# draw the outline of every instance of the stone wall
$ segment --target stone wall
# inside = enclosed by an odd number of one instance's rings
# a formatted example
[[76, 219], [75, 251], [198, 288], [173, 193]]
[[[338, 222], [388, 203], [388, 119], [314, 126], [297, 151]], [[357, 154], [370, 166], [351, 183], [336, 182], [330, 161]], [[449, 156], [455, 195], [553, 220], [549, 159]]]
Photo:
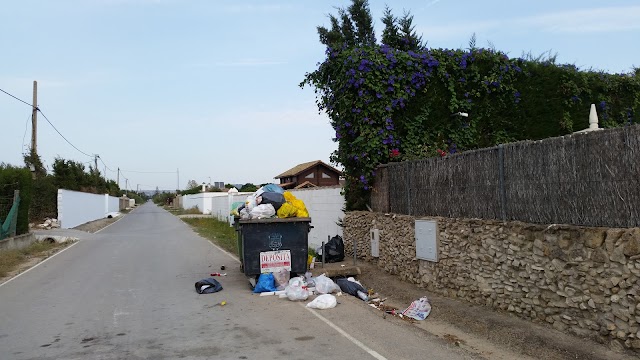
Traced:
[[[416, 218], [412, 216], [369, 212], [349, 212], [344, 219], [344, 239], [347, 256], [353, 256], [353, 243], [355, 239], [358, 258], [372, 262], [403, 280], [445, 296], [463, 299], [470, 302], [509, 312], [519, 317], [538, 323], [547, 323], [555, 329], [583, 337], [590, 337], [619, 349], [626, 348], [640, 352], [640, 228], [622, 229], [594, 228], [559, 225], [542, 225], [474, 219], [426, 218], [438, 220], [439, 240], [438, 263], [416, 259], [414, 222]], [[379, 258], [371, 258], [370, 229], [380, 229]]]

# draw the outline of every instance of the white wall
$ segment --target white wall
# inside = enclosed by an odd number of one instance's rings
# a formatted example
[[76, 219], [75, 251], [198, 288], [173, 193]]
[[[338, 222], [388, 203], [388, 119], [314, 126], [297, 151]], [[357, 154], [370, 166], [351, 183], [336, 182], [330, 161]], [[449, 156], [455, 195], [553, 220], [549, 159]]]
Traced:
[[[190, 209], [194, 207], [198, 208], [202, 214], [211, 214], [211, 199], [215, 196], [212, 194], [221, 194], [219, 193], [197, 193], [199, 194], [184, 195], [182, 198], [182, 209]], [[226, 196], [226, 193], [220, 193], [223, 194]]]
[[343, 209], [345, 204], [344, 197], [341, 193], [342, 188], [339, 186], [334, 187], [325, 187], [290, 190], [293, 195], [304, 202], [310, 215], [312, 228], [309, 234], [309, 246], [315, 249], [321, 245], [322, 241], [327, 242], [328, 238], [337, 235], [343, 236], [342, 228], [337, 225], [338, 220], [344, 217]]
[[93, 194], [60, 189], [58, 191], [58, 219], [62, 228], [66, 229], [75, 227], [88, 222], [104, 218], [108, 212], [119, 212], [119, 199], [117, 198], [102, 194]]
[[[337, 235], [343, 236], [342, 229], [336, 223], [345, 216], [343, 210], [345, 202], [339, 185], [335, 187], [326, 187], [292, 190], [291, 193], [296, 197], [304, 202], [309, 212], [311, 219], [313, 228], [309, 234], [309, 246], [315, 248], [321, 246], [322, 241], [327, 241], [329, 237]], [[231, 206], [234, 202], [244, 202], [247, 196], [251, 194], [250, 192], [237, 193], [215, 192], [213, 193], [203, 193], [183, 196], [182, 205], [183, 209], [188, 209], [197, 206], [202, 213], [211, 215], [221, 221], [230, 221], [229, 217]]]
[[119, 198], [106, 195], [105, 196], [108, 204], [107, 213], [112, 212], [119, 212], [120, 210], [120, 205]]

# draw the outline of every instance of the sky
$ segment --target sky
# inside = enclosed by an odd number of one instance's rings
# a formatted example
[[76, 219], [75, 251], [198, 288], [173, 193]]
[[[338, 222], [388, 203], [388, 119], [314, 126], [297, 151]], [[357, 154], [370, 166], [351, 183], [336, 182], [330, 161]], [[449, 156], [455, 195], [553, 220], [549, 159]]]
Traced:
[[[248, 0], [3, 0], [0, 9], [0, 89], [31, 104], [33, 81], [38, 80], [38, 106], [53, 126], [39, 114], [37, 142], [38, 153], [49, 168], [57, 157], [92, 165], [98, 153], [98, 168], [116, 182], [119, 167], [121, 188], [146, 190], [186, 188], [188, 181], [262, 184], [276, 181], [274, 177], [300, 163], [317, 160], [329, 163], [329, 155], [338, 148], [327, 116], [318, 112], [313, 88], [300, 88], [298, 84], [324, 60], [324, 47], [318, 42], [317, 25], [329, 26], [327, 15], [351, 3], [347, 0], [310, 1], [276, 0], [268, 1]], [[410, 10], [418, 32], [431, 48], [466, 48], [475, 32], [477, 47], [492, 47], [516, 58], [527, 52], [537, 56], [544, 53], [557, 54], [557, 62], [614, 73], [627, 72], [640, 65], [640, 1], [545, 0], [533, 1], [491, 0], [387, 0], [396, 16]], [[19, 166], [31, 140], [31, 107], [0, 92], [0, 162]], [[369, 0], [377, 35], [380, 39], [385, 1]]]

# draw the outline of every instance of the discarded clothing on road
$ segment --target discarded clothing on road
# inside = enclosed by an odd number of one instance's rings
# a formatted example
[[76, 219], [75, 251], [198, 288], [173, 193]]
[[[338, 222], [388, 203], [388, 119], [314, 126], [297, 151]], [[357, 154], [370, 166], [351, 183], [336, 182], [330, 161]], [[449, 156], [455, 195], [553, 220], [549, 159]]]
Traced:
[[214, 278], [208, 278], [199, 281], [195, 283], [195, 288], [197, 293], [202, 294], [206, 294], [218, 292], [223, 289], [222, 285]]

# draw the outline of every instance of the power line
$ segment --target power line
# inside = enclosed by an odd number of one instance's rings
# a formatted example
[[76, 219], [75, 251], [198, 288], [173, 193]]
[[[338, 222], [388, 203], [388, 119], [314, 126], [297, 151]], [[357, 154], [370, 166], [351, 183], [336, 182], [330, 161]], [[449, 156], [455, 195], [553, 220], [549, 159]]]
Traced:
[[37, 109], [46, 120], [61, 137], [69, 144], [78, 151], [83, 154], [89, 157], [93, 157], [95, 155], [86, 154], [88, 153], [84, 152], [78, 148], [73, 144], [63, 135], [60, 132], [50, 121], [42, 111], [38, 108]]
[[1, 91], [6, 94], [21, 102], [22, 102], [27, 105], [33, 108], [34, 106], [31, 104], [9, 93], [2, 89], [0, 89], [0, 91]]
[[100, 159], [100, 160], [105, 167], [107, 169], [112, 172], [116, 172], [115, 171], [108, 167], [101, 157], [99, 156], [98, 155], [98, 159]]
[[30, 114], [27, 118], [25, 126], [25, 131], [23, 136], [22, 147], [23, 154], [26, 154], [25, 149], [25, 141], [26, 135], [28, 128], [30, 118], [31, 120], [31, 116]]
[[[43, 112], [42, 112], [40, 108], [29, 103], [0, 88], [0, 91], [13, 98], [37, 110], [60, 136], [70, 145], [79, 152], [86, 156], [91, 157], [97, 156], [105, 167], [107, 169], [112, 172], [116, 172], [108, 167], [102, 158], [96, 155], [92, 155], [85, 152], [81, 150], [67, 139], [53, 124]], [[159, 174], [172, 174], [176, 172], [171, 171], [142, 171], [126, 170], [127, 172], [132, 173]], [[24, 147], [24, 141], [28, 127], [28, 118], [25, 127], [25, 132], [23, 136], [23, 149]], [[121, 172], [124, 170], [120, 170], [123, 177], [126, 181], [131, 181]], [[146, 186], [151, 186], [149, 185], [143, 185]]]

